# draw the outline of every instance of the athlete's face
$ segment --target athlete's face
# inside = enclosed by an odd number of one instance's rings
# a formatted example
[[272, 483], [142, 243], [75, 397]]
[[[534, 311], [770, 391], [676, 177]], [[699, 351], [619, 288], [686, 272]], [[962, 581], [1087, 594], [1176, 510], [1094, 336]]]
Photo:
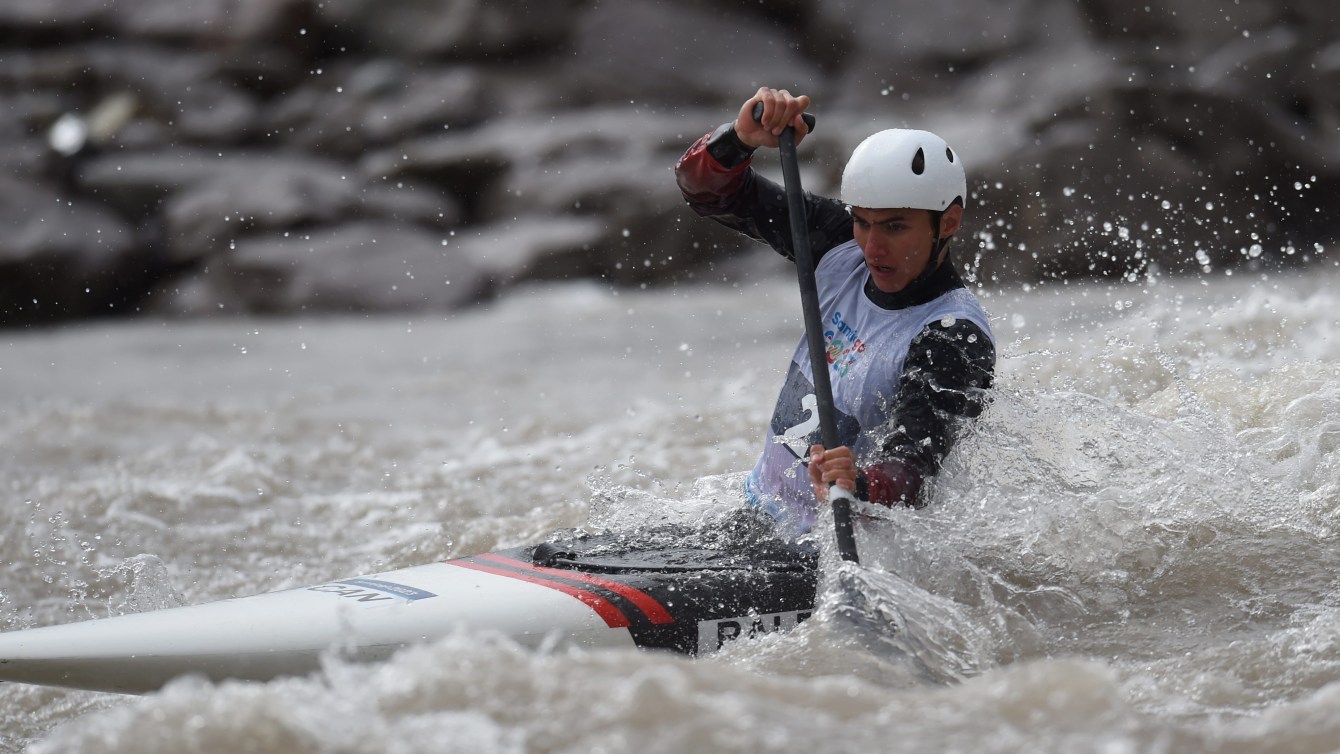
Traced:
[[[872, 209], [851, 207], [855, 240], [862, 250], [872, 280], [878, 289], [887, 293], [895, 293], [901, 291], [926, 268], [931, 256], [936, 237], [931, 213], [923, 209]], [[958, 230], [962, 216], [962, 207], [956, 204], [942, 213], [940, 221], [940, 238], [946, 238]]]

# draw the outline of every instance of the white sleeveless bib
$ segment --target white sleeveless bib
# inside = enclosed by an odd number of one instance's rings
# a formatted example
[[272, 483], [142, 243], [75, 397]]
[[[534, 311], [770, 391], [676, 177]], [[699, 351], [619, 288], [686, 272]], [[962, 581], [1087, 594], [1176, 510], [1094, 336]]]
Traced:
[[[815, 270], [840, 442], [852, 448], [860, 464], [877, 450], [882, 437], [873, 436], [872, 431], [886, 424], [912, 340], [933, 322], [966, 319], [977, 325], [994, 344], [987, 314], [973, 294], [964, 288], [952, 290], [925, 304], [897, 310], [885, 310], [869, 300], [864, 290], [868, 273], [862, 252], [854, 240], [827, 252]], [[807, 470], [801, 463], [810, 445], [821, 441], [807, 340], [802, 337], [795, 351], [766, 436], [764, 448], [746, 484], [749, 497], [795, 533], [807, 532], [815, 519], [815, 501]]]

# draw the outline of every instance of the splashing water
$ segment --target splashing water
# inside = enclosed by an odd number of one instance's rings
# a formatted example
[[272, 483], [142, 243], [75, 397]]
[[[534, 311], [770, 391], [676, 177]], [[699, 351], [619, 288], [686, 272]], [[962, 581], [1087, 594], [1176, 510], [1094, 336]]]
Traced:
[[[41, 752], [270, 751], [680, 751], [700, 749], [866, 751], [887, 749], [958, 751], [1331, 751], [1340, 733], [1332, 711], [1340, 700], [1340, 546], [1340, 341], [1333, 337], [1336, 280], [1321, 276], [1056, 287], [986, 294], [1001, 348], [993, 402], [947, 459], [924, 510], [861, 510], [861, 568], [838, 564], [821, 517], [823, 579], [816, 614], [791, 633], [766, 635], [699, 660], [635, 652], [525, 651], [493, 637], [454, 636], [370, 667], [332, 660], [317, 678], [214, 686], [186, 678], [145, 699], [10, 686], [0, 688], [0, 749]], [[10, 337], [0, 375], [0, 432], [12, 454], [0, 481], [12, 504], [0, 507], [0, 616], [9, 628], [226, 598], [530, 542], [573, 527], [727, 544], [742, 471], [750, 467], [799, 326], [789, 280], [740, 288], [615, 294], [584, 286], [549, 287], [467, 314], [405, 322], [364, 319], [274, 322], [126, 323]], [[94, 376], [70, 364], [104, 364]]]

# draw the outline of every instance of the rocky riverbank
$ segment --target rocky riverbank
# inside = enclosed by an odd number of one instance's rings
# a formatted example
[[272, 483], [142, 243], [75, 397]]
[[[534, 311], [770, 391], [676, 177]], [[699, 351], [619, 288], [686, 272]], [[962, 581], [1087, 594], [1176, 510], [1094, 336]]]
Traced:
[[1340, 147], [1340, 20], [1330, 1], [1176, 0], [1138, 9], [1115, 0], [966, 0], [946, 6], [876, 0], [717, 0], [396, 0], [5, 0], [0, 11], [0, 324], [14, 325], [138, 311], [172, 314], [446, 309], [478, 302], [525, 281], [598, 276], [621, 284], [720, 279], [739, 273], [748, 243], [698, 220], [683, 205], [668, 170], [687, 143], [726, 119], [759, 83], [813, 93], [822, 123], [803, 148], [809, 189], [831, 192], [848, 151], [866, 134], [891, 125], [925, 126], [944, 135], [970, 163], [972, 222], [956, 253], [983, 282], [1016, 282], [1061, 275], [1124, 275], [1302, 264], [1329, 253], [1340, 224], [1333, 209]]

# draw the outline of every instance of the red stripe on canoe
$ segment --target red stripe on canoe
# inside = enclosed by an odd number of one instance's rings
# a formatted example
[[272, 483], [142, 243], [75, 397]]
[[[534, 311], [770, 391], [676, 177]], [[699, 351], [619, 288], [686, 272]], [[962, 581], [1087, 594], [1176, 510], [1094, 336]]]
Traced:
[[627, 599], [639, 608], [652, 623], [660, 625], [673, 623], [674, 619], [663, 605], [646, 593], [622, 583], [581, 572], [540, 566], [494, 553], [487, 553], [478, 557], [505, 564], [512, 567], [559, 578], [579, 581], [611, 591]]
[[569, 594], [591, 607], [611, 628], [628, 628], [631, 624], [625, 613], [616, 606], [600, 596], [578, 587], [553, 581], [538, 574], [530, 574], [477, 562], [473, 559], [455, 559], [448, 562], [449, 564], [502, 576], [521, 580]]

